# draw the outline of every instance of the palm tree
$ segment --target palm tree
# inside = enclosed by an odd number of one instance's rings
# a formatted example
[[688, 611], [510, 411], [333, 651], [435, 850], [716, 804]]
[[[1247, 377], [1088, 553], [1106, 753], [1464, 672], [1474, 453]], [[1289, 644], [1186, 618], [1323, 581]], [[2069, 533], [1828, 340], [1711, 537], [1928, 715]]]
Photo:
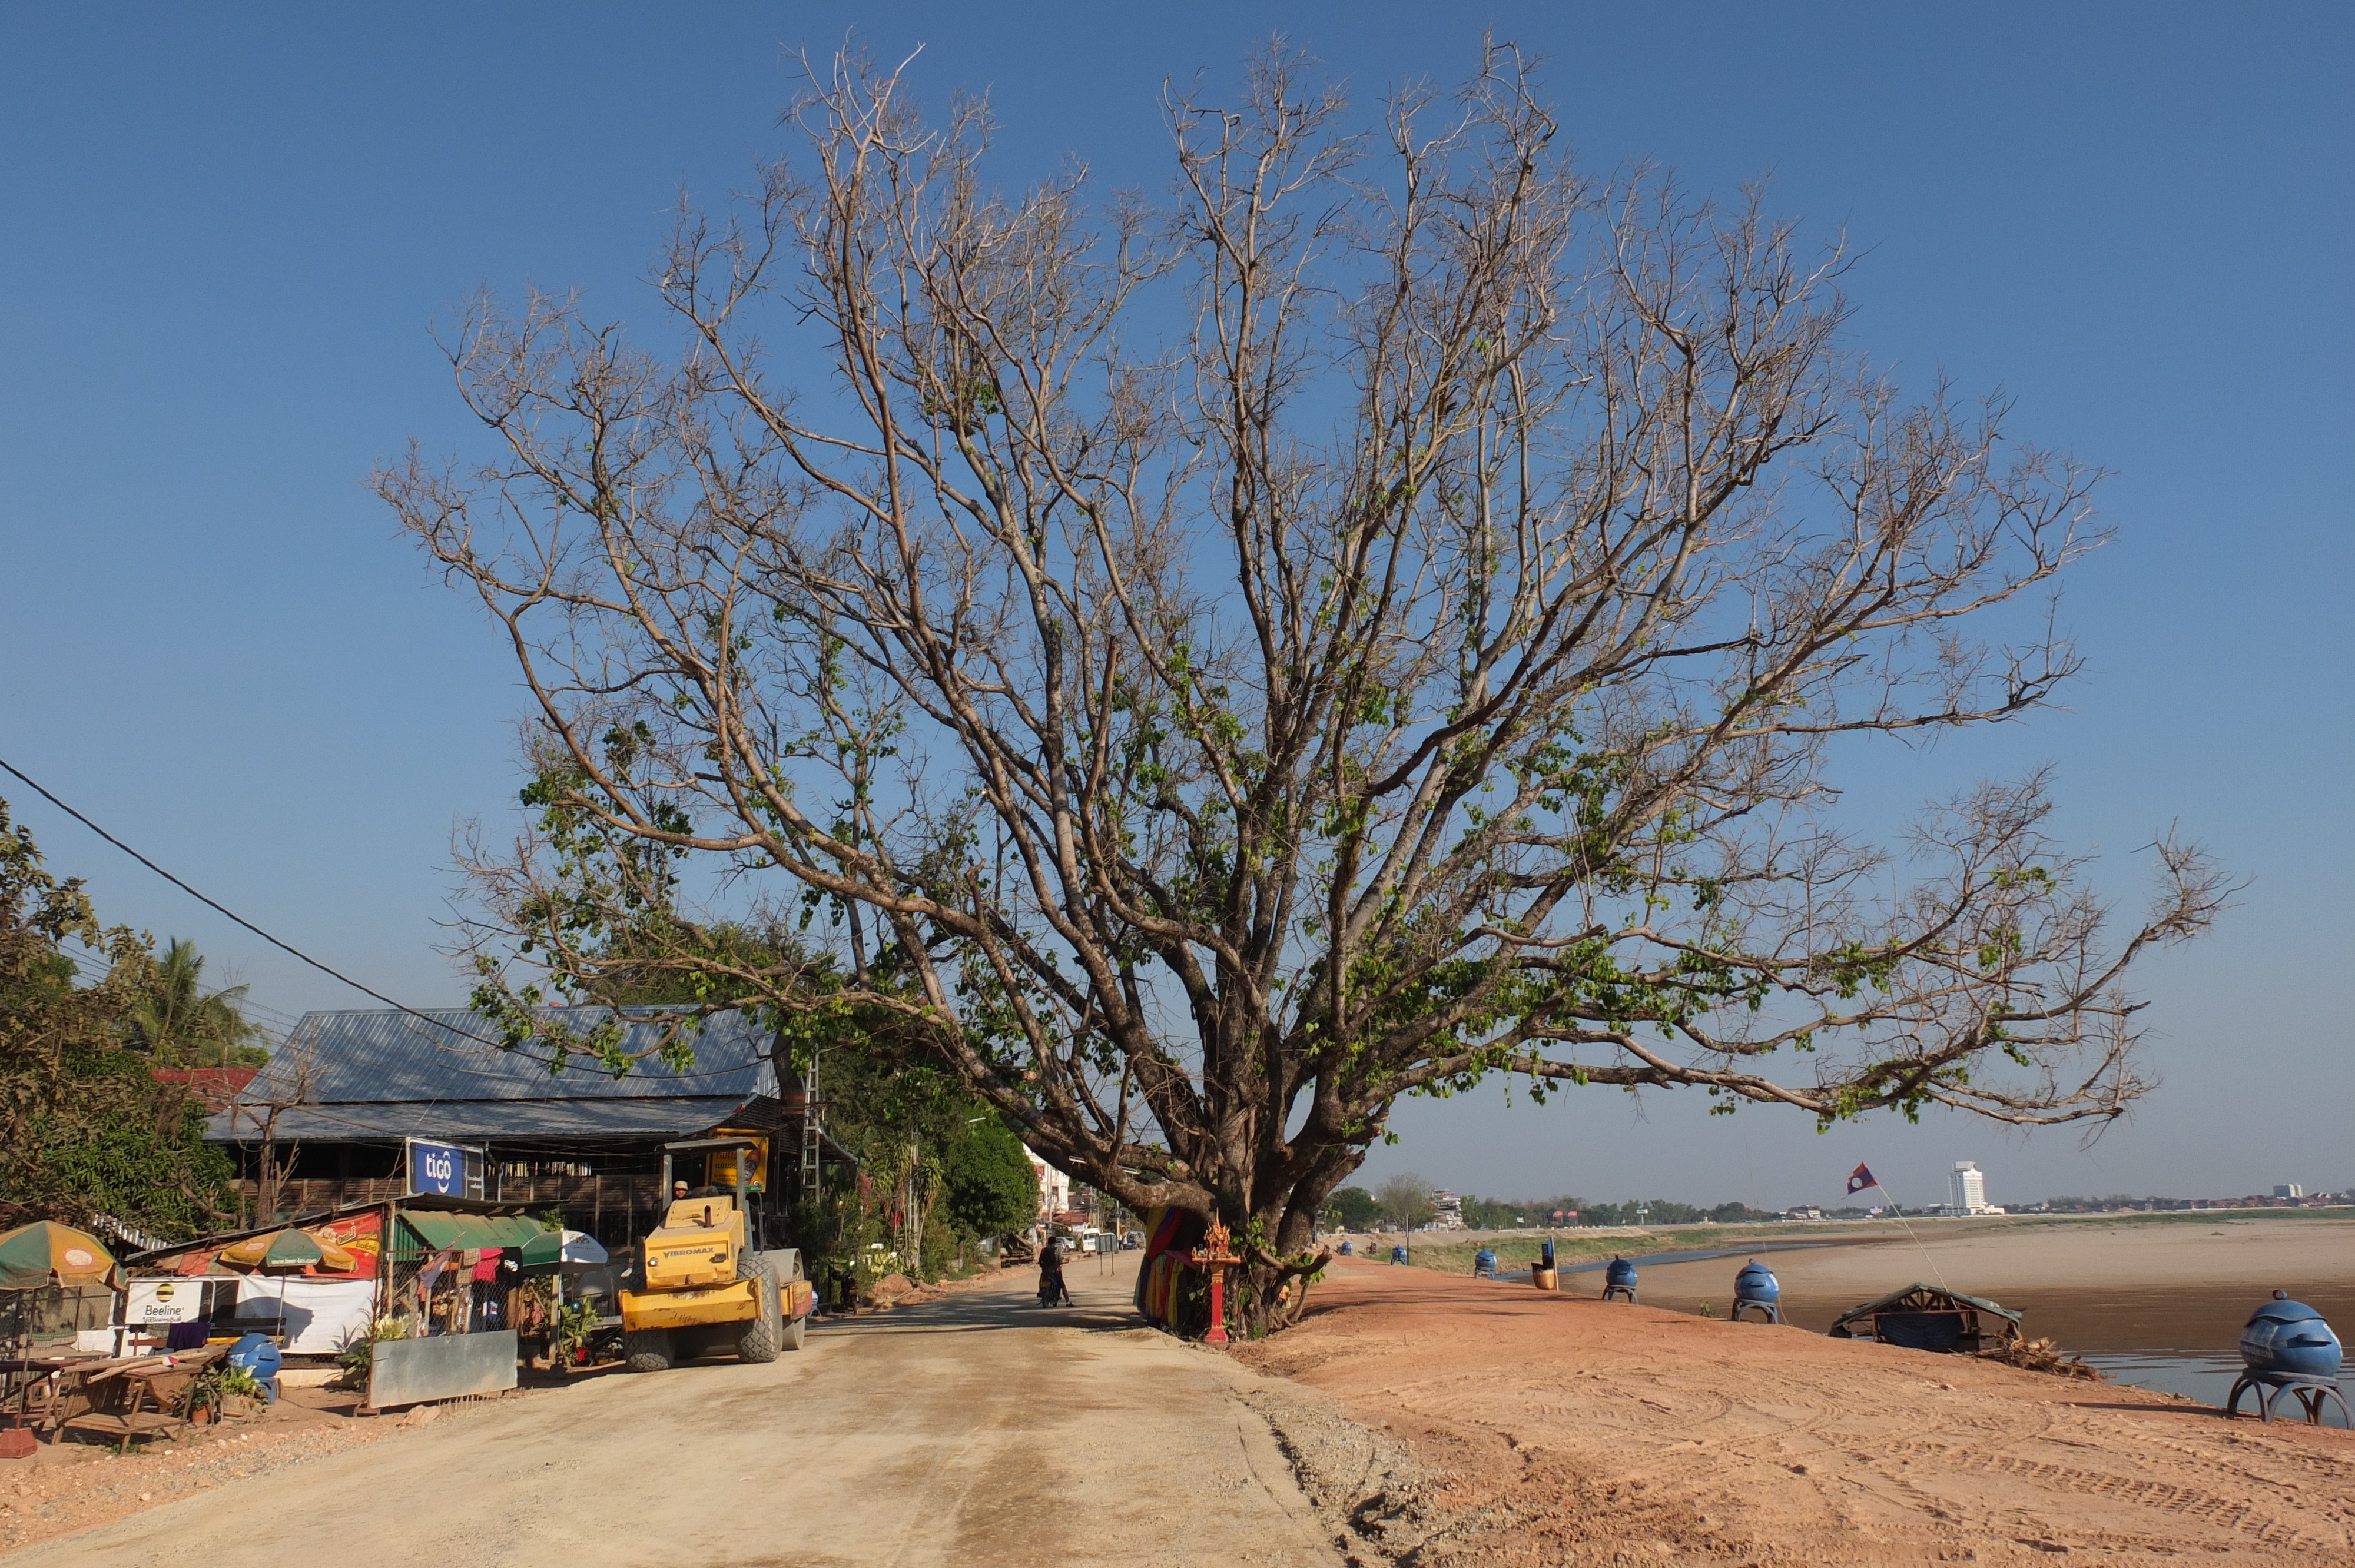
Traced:
[[200, 982], [205, 960], [189, 940], [175, 938], [167, 945], [131, 1019], [130, 1045], [152, 1054], [159, 1065], [184, 1066], [258, 1065], [269, 1060], [269, 1051], [252, 1044], [262, 1032], [243, 1016], [240, 1005], [250, 987], [243, 984], [208, 993]]

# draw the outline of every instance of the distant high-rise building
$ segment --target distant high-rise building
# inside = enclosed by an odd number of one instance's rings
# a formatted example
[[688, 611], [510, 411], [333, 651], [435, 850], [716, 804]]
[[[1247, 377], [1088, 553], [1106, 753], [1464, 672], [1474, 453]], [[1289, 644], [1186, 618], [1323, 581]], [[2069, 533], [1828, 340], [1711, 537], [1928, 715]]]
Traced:
[[2273, 1190], [2273, 1195], [2277, 1198], [2296, 1199], [2303, 1199], [2306, 1194], [2301, 1184], [2294, 1183], [2275, 1184]]
[[1950, 1173], [1950, 1200], [1942, 1212], [1955, 1216], [2004, 1213], [2005, 1210], [1987, 1203], [1984, 1174], [1973, 1161], [1957, 1161]]

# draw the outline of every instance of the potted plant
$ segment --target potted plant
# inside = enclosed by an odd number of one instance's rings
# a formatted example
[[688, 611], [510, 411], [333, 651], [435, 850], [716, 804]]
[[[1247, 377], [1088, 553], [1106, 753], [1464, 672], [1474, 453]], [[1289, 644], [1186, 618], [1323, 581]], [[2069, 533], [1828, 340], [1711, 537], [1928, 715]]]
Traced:
[[256, 1414], [267, 1407], [268, 1392], [248, 1369], [220, 1361], [204, 1370], [182, 1394], [177, 1413], [198, 1425]]

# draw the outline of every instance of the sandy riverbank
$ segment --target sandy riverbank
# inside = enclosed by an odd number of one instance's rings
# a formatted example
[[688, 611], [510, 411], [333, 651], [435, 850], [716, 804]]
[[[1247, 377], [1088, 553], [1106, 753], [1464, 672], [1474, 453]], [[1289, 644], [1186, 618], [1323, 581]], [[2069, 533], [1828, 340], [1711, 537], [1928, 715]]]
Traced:
[[[1680, 1264], [1644, 1263], [1640, 1283], [1644, 1301], [1693, 1313], [1729, 1309], [1733, 1276], [1753, 1250], [1780, 1278], [1786, 1319], [1823, 1330], [1844, 1310], [1920, 1279], [1998, 1300], [2029, 1314], [2028, 1332], [2083, 1352], [2199, 1350], [2229, 1356], [2248, 1313], [2278, 1287], [2339, 1323], [2355, 1326], [2355, 1217], [2341, 1213], [2169, 1214], [1913, 1222], [1911, 1231], [1893, 1224], [1563, 1232], [1561, 1289], [1574, 1295], [1599, 1296], [1602, 1259], [1683, 1251], [1728, 1251], [1733, 1255]], [[1496, 1249], [1507, 1272], [1527, 1266], [1542, 1238], [1526, 1231], [1487, 1236], [1416, 1237], [1415, 1266], [1465, 1275], [1483, 1239]], [[1361, 1255], [1384, 1258], [1392, 1237], [1360, 1239]]]
[[[2093, 1222], [2016, 1225], [1943, 1232], [1932, 1225], [1917, 1226], [1918, 1243], [1902, 1234], [1868, 1244], [1760, 1254], [1780, 1280], [1785, 1321], [1820, 1333], [1844, 1310], [1918, 1280], [1940, 1283], [2024, 1312], [2026, 1331], [2082, 1353], [2173, 1350], [2231, 1357], [2248, 1314], [2279, 1287], [2347, 1330], [2355, 1327], [2355, 1221], [2338, 1219], [2243, 1219], [2211, 1223]], [[1687, 1312], [1728, 1311], [1740, 1255], [1700, 1262], [1645, 1266], [1638, 1280], [1643, 1301]], [[1600, 1295], [1601, 1276], [1565, 1275], [1563, 1287], [1572, 1294]]]
[[1236, 1353], [1255, 1366], [1333, 1393], [1359, 1422], [1396, 1434], [1436, 1473], [1457, 1523], [1426, 1559], [1501, 1564], [1717, 1562], [1833, 1568], [1914, 1562], [2043, 1563], [2064, 1552], [2140, 1564], [2195, 1556], [2279, 1563], [2355, 1561], [2355, 1436], [2230, 1422], [2188, 1401], [1763, 1325], [1746, 1325], [1355, 1260], [1336, 1264], [1300, 1328]]
[[[2164, 1251], [2200, 1240], [2223, 1278], [2253, 1280], [2318, 1259], [2328, 1279], [2355, 1266], [2355, 1210], [2223, 1211], [2071, 1216], [2026, 1216], [1651, 1227], [1576, 1228], [1552, 1233], [1565, 1267], [1624, 1254], [1725, 1249], [1752, 1245], [1955, 1247], [1967, 1245], [1974, 1255], [1999, 1263], [2002, 1284], [2042, 1284], [2047, 1266], [2084, 1250], [2089, 1268], [2108, 1268], [2119, 1283], [2137, 1283], [2158, 1267]], [[1417, 1232], [1411, 1241], [1413, 1265], [1466, 1273], [1474, 1253], [1484, 1245], [1493, 1249], [1508, 1269], [1528, 1266], [1548, 1233], [1529, 1228], [1486, 1232]], [[1402, 1237], [1394, 1232], [1336, 1234], [1351, 1242], [1358, 1256], [1381, 1262]], [[2232, 1238], [2230, 1248], [2207, 1248], [2212, 1232]], [[2109, 1283], [2087, 1274], [2074, 1284]]]
[[[2355, 1285], [2355, 1220], [2235, 1220], [2144, 1224], [2129, 1220], [2028, 1224], [1952, 1232], [1934, 1221], [1916, 1222], [1913, 1234], [1884, 1234], [1868, 1245], [1775, 1253], [1770, 1262], [1787, 1286], [1865, 1298], [1885, 1288], [1893, 1273], [1917, 1278], [1942, 1272], [1954, 1287], [1982, 1295], [2023, 1288], [2144, 1288], [2194, 1284], [2241, 1292], [2286, 1287], [2293, 1293]], [[1732, 1269], [1721, 1261], [1659, 1266], [1647, 1274], [1680, 1292], [1710, 1285], [1722, 1296]]]

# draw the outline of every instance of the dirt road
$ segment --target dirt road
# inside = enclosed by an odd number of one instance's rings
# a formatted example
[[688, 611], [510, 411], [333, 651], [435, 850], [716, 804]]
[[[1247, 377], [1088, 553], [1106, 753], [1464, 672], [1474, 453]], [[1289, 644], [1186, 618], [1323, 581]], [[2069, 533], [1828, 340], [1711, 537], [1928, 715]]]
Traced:
[[828, 1568], [835, 1564], [1297, 1564], [1337, 1563], [1265, 1425], [1236, 1395], [1252, 1378], [1222, 1358], [1139, 1328], [1127, 1310], [1134, 1255], [1111, 1275], [1083, 1259], [1070, 1271], [1078, 1308], [1043, 1312], [1025, 1292], [1036, 1276], [1012, 1273], [980, 1290], [813, 1331], [806, 1349], [762, 1368], [716, 1360], [651, 1376], [605, 1375], [580, 1385], [454, 1412], [432, 1425], [275, 1474], [231, 1484], [7, 1556], [9, 1566], [170, 1564], [242, 1568], [324, 1560], [343, 1568], [449, 1561], [492, 1568]]

